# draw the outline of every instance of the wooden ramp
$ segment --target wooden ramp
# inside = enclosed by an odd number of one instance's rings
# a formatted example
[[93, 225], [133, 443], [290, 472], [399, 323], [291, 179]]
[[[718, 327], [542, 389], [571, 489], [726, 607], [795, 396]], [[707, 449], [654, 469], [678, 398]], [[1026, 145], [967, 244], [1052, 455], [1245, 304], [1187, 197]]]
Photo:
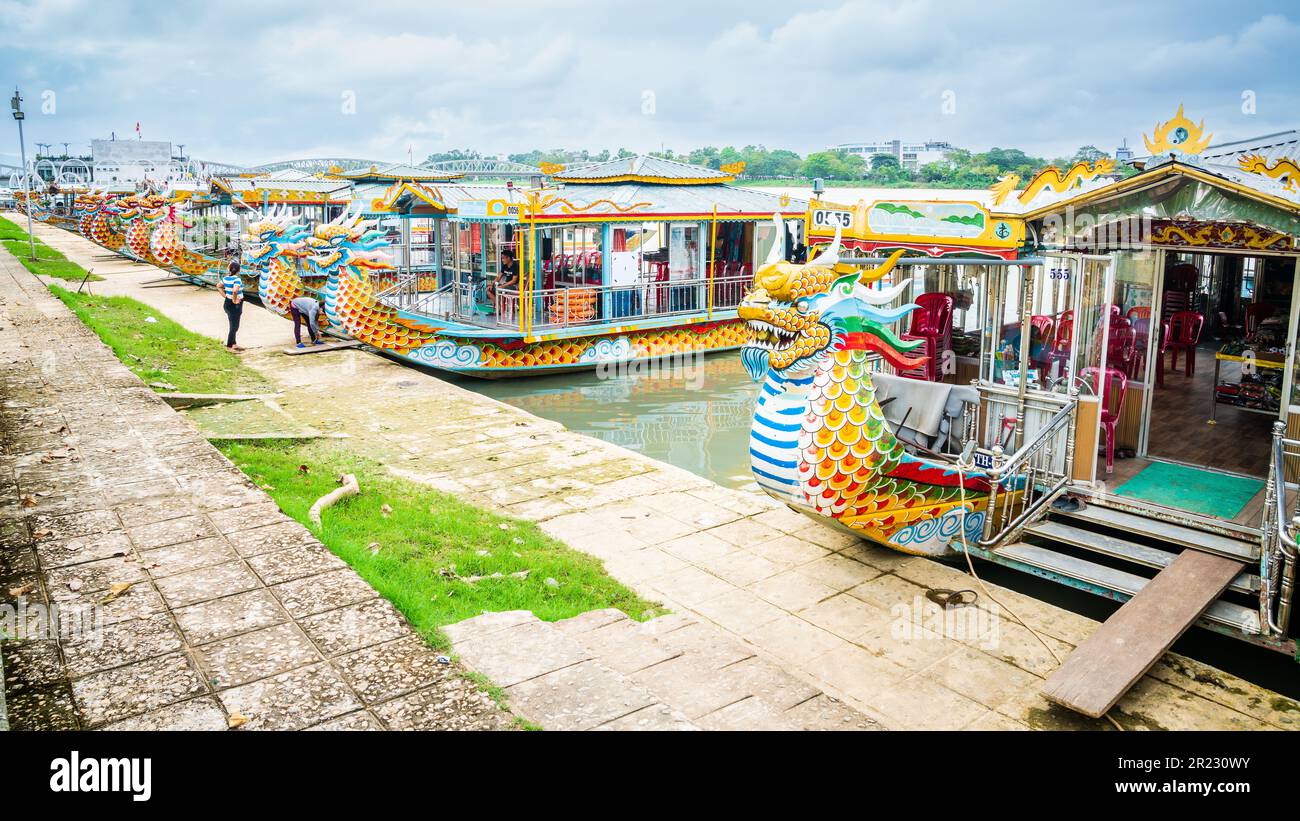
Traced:
[[283, 350], [285, 354], [294, 356], [310, 354], [356, 347], [362, 344], [358, 341], [354, 340], [339, 340], [341, 341], [329, 342], [323, 345], [314, 345], [308, 344], [303, 348], [291, 347]]
[[1242, 562], [1190, 549], [1182, 552], [1077, 648], [1047, 680], [1041, 693], [1049, 700], [1094, 718], [1102, 717], [1145, 673], [1243, 571]]

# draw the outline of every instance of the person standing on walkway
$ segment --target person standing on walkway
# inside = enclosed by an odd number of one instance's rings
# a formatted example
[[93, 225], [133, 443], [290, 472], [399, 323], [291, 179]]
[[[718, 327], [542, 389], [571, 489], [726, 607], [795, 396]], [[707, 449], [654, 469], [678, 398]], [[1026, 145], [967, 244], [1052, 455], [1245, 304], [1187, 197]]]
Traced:
[[301, 296], [292, 300], [290, 304], [290, 310], [294, 325], [294, 335], [296, 347], [301, 349], [305, 347], [301, 338], [301, 324], [306, 324], [312, 345], [323, 345], [318, 324], [318, 317], [320, 305], [316, 299], [310, 296]]
[[221, 286], [224, 297], [223, 307], [228, 320], [228, 333], [226, 346], [229, 350], [237, 352], [245, 349], [236, 344], [236, 337], [242, 315], [243, 297], [242, 281], [239, 275], [240, 263], [232, 260], [228, 267], [228, 273], [222, 277]]

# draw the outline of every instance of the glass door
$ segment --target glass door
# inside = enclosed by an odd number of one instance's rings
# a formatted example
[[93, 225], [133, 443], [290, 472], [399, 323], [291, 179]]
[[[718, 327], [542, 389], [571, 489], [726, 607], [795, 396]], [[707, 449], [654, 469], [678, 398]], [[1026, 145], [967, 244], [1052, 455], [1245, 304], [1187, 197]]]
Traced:
[[[1097, 457], [1105, 448], [1105, 436], [1117, 408], [1118, 399], [1113, 369], [1108, 369], [1112, 328], [1120, 308], [1114, 303], [1115, 269], [1114, 256], [1056, 252], [1046, 254], [1046, 287], [1040, 291], [1041, 322], [1051, 340], [1042, 361], [1047, 375], [1043, 384], [1052, 392], [1066, 395], [1077, 391], [1076, 440], [1073, 476], [1076, 481], [1093, 482], [1103, 464]], [[1052, 322], [1050, 331], [1046, 330], [1049, 318]]]

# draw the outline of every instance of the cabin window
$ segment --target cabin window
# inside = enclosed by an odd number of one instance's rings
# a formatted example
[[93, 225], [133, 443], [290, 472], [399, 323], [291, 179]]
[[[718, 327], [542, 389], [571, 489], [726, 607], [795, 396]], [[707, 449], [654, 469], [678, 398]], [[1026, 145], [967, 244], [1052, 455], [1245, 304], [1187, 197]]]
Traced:
[[539, 266], [542, 273], [544, 289], [601, 285], [603, 244], [602, 225], [579, 225], [557, 226], [539, 230]]
[[446, 221], [441, 224], [439, 243], [439, 258], [442, 286], [456, 280], [455, 268], [457, 233], [461, 224], [456, 222]]
[[435, 264], [437, 247], [436, 242], [435, 220], [427, 217], [418, 217], [407, 220], [410, 230], [410, 247], [411, 251], [409, 263], [413, 269], [432, 270]]
[[701, 274], [699, 262], [700, 230], [699, 225], [691, 224], [671, 223], [669, 228], [668, 265], [670, 280], [692, 280], [700, 278]]

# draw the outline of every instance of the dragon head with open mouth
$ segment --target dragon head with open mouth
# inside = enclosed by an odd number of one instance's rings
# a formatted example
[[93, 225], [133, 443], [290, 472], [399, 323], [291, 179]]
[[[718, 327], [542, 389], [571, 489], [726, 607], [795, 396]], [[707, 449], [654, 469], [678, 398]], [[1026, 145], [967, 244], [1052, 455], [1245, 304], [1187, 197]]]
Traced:
[[783, 260], [784, 227], [776, 214], [777, 238], [767, 260], [755, 273], [754, 286], [738, 306], [738, 316], [748, 324], [750, 339], [741, 349], [742, 363], [752, 378], [760, 381], [770, 370], [788, 376], [816, 369], [833, 352], [847, 347], [872, 349], [901, 371], [920, 365], [925, 359], [907, 355], [923, 342], [902, 340], [888, 327], [909, 314], [916, 306], [913, 302], [894, 308], [885, 308], [910, 286], [908, 280], [886, 289], [867, 288], [894, 268], [903, 251], [895, 252], [884, 265], [864, 271], [838, 262], [841, 235], [838, 228], [833, 242], [823, 253], [801, 265]]
[[269, 260], [281, 256], [297, 256], [302, 255], [310, 229], [299, 222], [299, 218], [290, 216], [287, 209], [278, 208], [270, 214], [263, 215], [249, 222], [245, 230], [243, 256], [243, 263], [253, 268], [264, 266]]

